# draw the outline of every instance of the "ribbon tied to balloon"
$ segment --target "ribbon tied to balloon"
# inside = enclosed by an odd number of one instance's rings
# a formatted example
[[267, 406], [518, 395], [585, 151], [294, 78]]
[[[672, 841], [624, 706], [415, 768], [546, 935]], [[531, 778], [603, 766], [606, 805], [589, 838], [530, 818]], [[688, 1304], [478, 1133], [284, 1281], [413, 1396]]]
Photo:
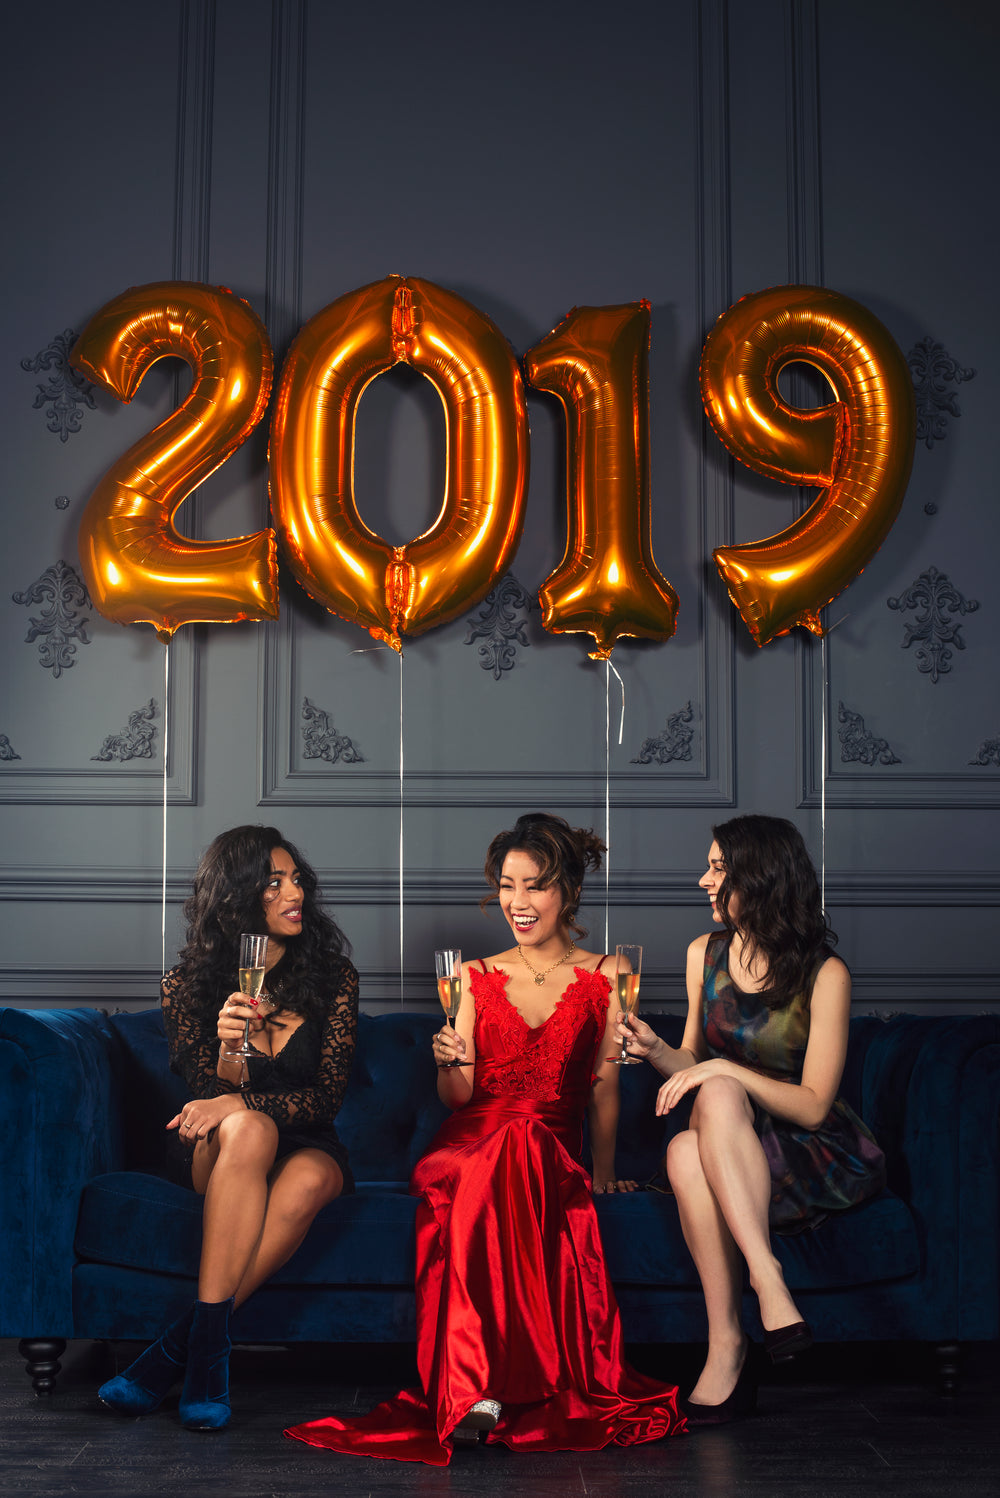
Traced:
[[70, 354], [71, 365], [128, 404], [151, 365], [166, 355], [187, 360], [193, 371], [193, 385], [182, 405], [113, 464], [93, 491], [81, 521], [79, 541], [81, 564], [93, 603], [104, 616], [122, 624], [148, 622], [167, 640], [184, 623], [276, 619], [279, 611], [275, 538], [271, 529], [231, 540], [208, 542], [183, 538], [174, 526], [174, 515], [188, 494], [232, 455], [261, 419], [270, 395], [273, 361], [267, 331], [249, 305], [224, 288], [184, 282], [160, 282], [129, 289], [105, 305], [84, 330]]
[[[823, 287], [778, 286], [744, 298], [720, 317], [704, 345], [700, 368], [701, 396], [712, 427], [731, 453], [756, 472], [787, 484], [816, 486], [823, 490], [807, 511], [781, 532], [762, 541], [718, 548], [713, 555], [733, 601], [759, 646], [799, 625], [822, 636], [821, 610], [860, 573], [889, 533], [900, 508], [911, 468], [915, 443], [915, 401], [911, 377], [901, 351], [881, 322], [861, 304]], [[813, 365], [824, 374], [837, 400], [816, 410], [795, 409], [780, 394], [777, 381], [782, 369], [795, 362]]]

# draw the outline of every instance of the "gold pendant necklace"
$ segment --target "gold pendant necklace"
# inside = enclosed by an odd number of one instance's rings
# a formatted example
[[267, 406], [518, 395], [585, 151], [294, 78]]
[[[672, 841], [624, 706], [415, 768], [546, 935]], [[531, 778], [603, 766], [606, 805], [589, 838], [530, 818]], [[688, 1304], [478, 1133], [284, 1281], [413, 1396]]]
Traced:
[[543, 970], [535, 969], [526, 957], [521, 945], [517, 943], [517, 949], [521, 959], [533, 974], [533, 982], [539, 986], [543, 984], [548, 973], [564, 963], [576, 951], [576, 945], [574, 941], [569, 947], [562, 957]]

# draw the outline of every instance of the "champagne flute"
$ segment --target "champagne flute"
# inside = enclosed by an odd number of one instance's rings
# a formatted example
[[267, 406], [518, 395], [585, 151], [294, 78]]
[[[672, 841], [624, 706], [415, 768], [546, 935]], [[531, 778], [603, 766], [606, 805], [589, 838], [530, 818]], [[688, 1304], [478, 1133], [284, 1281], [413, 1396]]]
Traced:
[[[460, 1008], [462, 989], [462, 959], [460, 949], [440, 949], [435, 951], [435, 964], [438, 994], [441, 1003], [451, 1028], [455, 1029], [455, 1021]], [[440, 1069], [467, 1066], [473, 1063], [457, 1059], [438, 1064]]]
[[[240, 992], [249, 998], [257, 999], [261, 992], [264, 980], [268, 937], [244, 932], [240, 938], [239, 981]], [[235, 1050], [226, 1052], [223, 1058], [228, 1061], [245, 1061], [259, 1054], [250, 1043], [250, 1019], [246, 1018], [243, 1044]]]
[[[637, 1011], [640, 984], [642, 955], [643, 949], [641, 945], [631, 944], [619, 944], [616, 949], [616, 986], [618, 1002], [621, 1010], [629, 1017]], [[639, 1064], [641, 1058], [630, 1056], [627, 1051], [627, 1037], [622, 1042], [621, 1056], [613, 1058], [618, 1065]]]

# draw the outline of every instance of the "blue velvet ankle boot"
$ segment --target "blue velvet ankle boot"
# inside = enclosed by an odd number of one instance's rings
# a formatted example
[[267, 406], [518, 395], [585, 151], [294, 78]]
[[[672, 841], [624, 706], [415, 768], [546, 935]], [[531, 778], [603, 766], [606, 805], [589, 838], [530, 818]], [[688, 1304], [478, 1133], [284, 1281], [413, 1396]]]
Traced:
[[122, 1373], [101, 1386], [97, 1394], [102, 1403], [121, 1414], [136, 1415], [148, 1414], [155, 1410], [172, 1387], [184, 1374], [187, 1355], [187, 1346], [194, 1313], [194, 1304], [176, 1321]]
[[229, 1320], [233, 1307], [233, 1297], [220, 1303], [196, 1301], [188, 1345], [187, 1369], [179, 1407], [181, 1423], [190, 1430], [216, 1430], [225, 1427], [230, 1420], [229, 1383], [228, 1374], [231, 1345], [229, 1334]]

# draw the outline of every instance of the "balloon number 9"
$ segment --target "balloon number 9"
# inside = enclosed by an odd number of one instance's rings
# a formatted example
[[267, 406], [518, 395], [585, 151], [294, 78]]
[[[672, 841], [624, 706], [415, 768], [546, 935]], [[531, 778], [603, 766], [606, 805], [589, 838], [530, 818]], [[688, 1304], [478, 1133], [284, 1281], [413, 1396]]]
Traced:
[[[887, 536], [901, 505], [912, 463], [915, 440], [915, 403], [911, 377], [901, 352], [883, 325], [863, 306], [837, 293], [809, 286], [781, 286], [746, 297], [721, 316], [706, 341], [700, 367], [702, 399], [711, 424], [726, 447], [753, 471], [789, 484], [816, 485], [824, 491], [797, 521], [770, 539], [715, 550], [716, 563], [732, 598], [759, 646], [799, 625], [822, 636], [819, 610], [839, 594], [864, 567]], [[811, 412], [794, 409], [782, 398], [776, 382], [783, 368], [796, 361], [814, 365], [826, 376], [837, 398], [836, 403]]]
[[129, 403], [151, 364], [168, 354], [186, 359], [195, 374], [191, 391], [182, 405], [113, 464], [92, 493], [79, 528], [81, 561], [91, 598], [101, 614], [120, 623], [149, 622], [167, 639], [182, 623], [274, 619], [278, 614], [276, 547], [271, 529], [220, 544], [185, 539], [176, 531], [172, 519], [186, 496], [238, 448], [264, 415], [271, 388], [273, 360], [266, 329], [251, 308], [226, 289], [173, 281], [130, 289], [107, 304], [89, 323], [72, 351], [72, 365]]

